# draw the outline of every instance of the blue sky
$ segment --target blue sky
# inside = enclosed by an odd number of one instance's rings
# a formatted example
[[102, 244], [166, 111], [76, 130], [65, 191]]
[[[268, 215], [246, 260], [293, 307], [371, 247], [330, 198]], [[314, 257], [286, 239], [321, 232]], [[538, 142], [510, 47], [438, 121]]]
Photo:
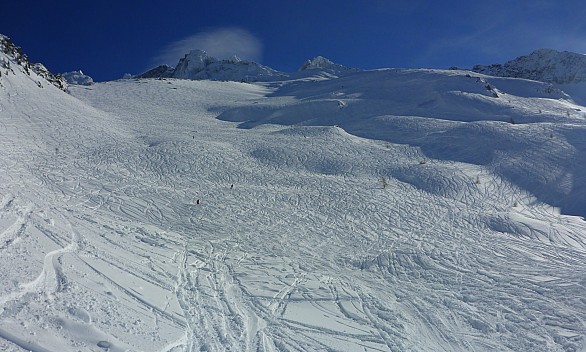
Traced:
[[53, 73], [81, 69], [98, 81], [121, 78], [124, 73], [136, 74], [161, 63], [175, 64], [188, 48], [199, 46], [211, 53], [220, 56], [238, 55], [284, 71], [294, 71], [307, 59], [320, 55], [347, 66], [367, 69], [388, 67], [427, 68], [470, 67], [475, 64], [501, 63], [540, 48], [548, 48], [586, 53], [586, 4], [583, 0], [553, 1], [546, 0], [522, 1], [390, 0], [310, 0], [285, 1], [267, 0], [227, 1], [220, 0], [192, 1], [81, 0], [29, 1], [10, 0], [0, 6], [3, 15], [0, 24], [0, 33], [7, 35], [28, 54], [32, 61], [43, 62]]

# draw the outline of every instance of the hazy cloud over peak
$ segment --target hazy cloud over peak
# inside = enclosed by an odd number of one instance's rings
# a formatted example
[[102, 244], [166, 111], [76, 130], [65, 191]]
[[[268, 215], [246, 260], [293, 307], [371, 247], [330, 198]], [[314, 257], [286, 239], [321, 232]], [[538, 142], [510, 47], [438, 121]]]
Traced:
[[172, 66], [176, 65], [179, 59], [192, 50], [199, 49], [206, 51], [211, 56], [221, 59], [236, 55], [242, 59], [260, 62], [262, 55], [262, 45], [261, 41], [248, 31], [240, 28], [231, 27], [233, 28], [220, 28], [198, 33], [183, 39], [175, 41], [166, 46], [152, 61], [153, 65], [167, 64]]

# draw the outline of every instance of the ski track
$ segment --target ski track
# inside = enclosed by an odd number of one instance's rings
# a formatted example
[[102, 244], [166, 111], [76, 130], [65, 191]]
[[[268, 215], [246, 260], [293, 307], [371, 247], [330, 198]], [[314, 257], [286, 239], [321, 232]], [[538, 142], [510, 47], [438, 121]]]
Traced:
[[[79, 102], [67, 101], [80, 115], [71, 127], [59, 105], [12, 95], [1, 107], [18, 113], [27, 129], [3, 119], [0, 134], [20, 136], [22, 147], [13, 139], [0, 139], [1, 145], [11, 156], [0, 158], [0, 166], [9, 170], [0, 203], [0, 253], [4, 264], [42, 258], [39, 271], [26, 270], [9, 292], [0, 297], [0, 337], [21, 346], [52, 350], [44, 341], [33, 344], [9, 322], [24, 319], [27, 331], [38, 332], [45, 328], [89, 351], [99, 342], [75, 340], [65, 324], [56, 324], [77, 304], [88, 312], [85, 324], [98, 327], [110, 343], [121, 339], [135, 350], [180, 351], [489, 351], [578, 351], [584, 348], [586, 305], [583, 294], [586, 287], [584, 221], [558, 213], [508, 181], [498, 171], [507, 158], [498, 158], [486, 165], [426, 158], [420, 146], [370, 140], [352, 136], [339, 127], [261, 125], [254, 129], [235, 129], [233, 123], [215, 120], [218, 107], [241, 107], [267, 98], [270, 88], [235, 83], [138, 80], [102, 83], [88, 88], [73, 87], [73, 94], [96, 108], [78, 108]], [[352, 110], [352, 99], [325, 101], [335, 110]], [[546, 138], [538, 145], [552, 158], [566, 149], [557, 149]], [[34, 308], [39, 296], [48, 302], [44, 308]], [[289, 98], [275, 97], [274, 104], [290, 104]], [[36, 314], [50, 317], [36, 324]], [[47, 252], [47, 242], [60, 247]], [[122, 350], [121, 344], [114, 344], [112, 350]]]
[[77, 250], [78, 244], [78, 236], [75, 232], [71, 231], [71, 241], [67, 246], [51, 251], [44, 256], [42, 270], [35, 280], [20, 285], [20, 290], [1, 297], [0, 298], [0, 307], [2, 307], [8, 302], [23, 299], [27, 293], [41, 293], [50, 298], [62, 290], [64, 285], [67, 283], [67, 279], [62, 269], [60, 260], [62, 256], [69, 253], [73, 253]]
[[[245, 315], [242, 308], [238, 307], [238, 289], [230, 281], [228, 268], [223, 262], [226, 254], [215, 253], [212, 245], [210, 253], [201, 259], [198, 254], [194, 263], [188, 264], [189, 253], [186, 246], [183, 252], [178, 255], [178, 266], [177, 281], [175, 285], [175, 292], [187, 323], [185, 351], [212, 350], [229, 350], [233, 351], [246, 350], [256, 350], [254, 339], [255, 332], [253, 324], [248, 325], [250, 317]], [[248, 333], [254, 335], [249, 337]]]
[[[16, 218], [13, 223], [0, 233], [0, 250], [9, 246], [14, 242], [19, 240], [25, 231], [28, 223], [30, 215], [33, 210], [31, 204], [24, 209], [16, 211]], [[4, 206], [0, 205], [0, 209], [5, 210], [9, 207], [13, 200], [6, 197], [3, 202], [5, 204]]]

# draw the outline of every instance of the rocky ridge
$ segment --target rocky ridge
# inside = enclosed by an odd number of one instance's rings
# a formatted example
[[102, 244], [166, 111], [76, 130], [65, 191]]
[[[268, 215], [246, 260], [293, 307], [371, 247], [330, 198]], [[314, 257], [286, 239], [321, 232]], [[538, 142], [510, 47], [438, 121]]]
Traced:
[[[22, 49], [14, 44], [8, 37], [0, 34], [0, 54], [1, 52], [0, 61], [0, 76], [3, 74], [14, 74], [14, 70], [18, 69], [30, 76], [32, 72], [47, 82], [64, 91], [67, 91], [67, 82], [61, 75], [52, 73], [43, 65], [39, 63], [31, 63], [25, 53], [23, 53]], [[42, 81], [37, 81], [37, 85], [42, 88], [43, 84]]]

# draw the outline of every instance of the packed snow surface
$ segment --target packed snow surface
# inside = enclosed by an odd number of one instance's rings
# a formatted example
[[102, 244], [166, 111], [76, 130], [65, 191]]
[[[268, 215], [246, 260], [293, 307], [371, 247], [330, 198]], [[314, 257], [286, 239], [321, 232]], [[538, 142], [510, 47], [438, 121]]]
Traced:
[[2, 69], [0, 97], [0, 351], [585, 351], [586, 281], [585, 167], [585, 108], [571, 103], [567, 95], [538, 82], [484, 76], [463, 71], [391, 70], [359, 72], [337, 79], [303, 79], [259, 85], [230, 82], [167, 80], [128, 80], [70, 87], [71, 96], [48, 84], [42, 88], [22, 71], [6, 74]]

